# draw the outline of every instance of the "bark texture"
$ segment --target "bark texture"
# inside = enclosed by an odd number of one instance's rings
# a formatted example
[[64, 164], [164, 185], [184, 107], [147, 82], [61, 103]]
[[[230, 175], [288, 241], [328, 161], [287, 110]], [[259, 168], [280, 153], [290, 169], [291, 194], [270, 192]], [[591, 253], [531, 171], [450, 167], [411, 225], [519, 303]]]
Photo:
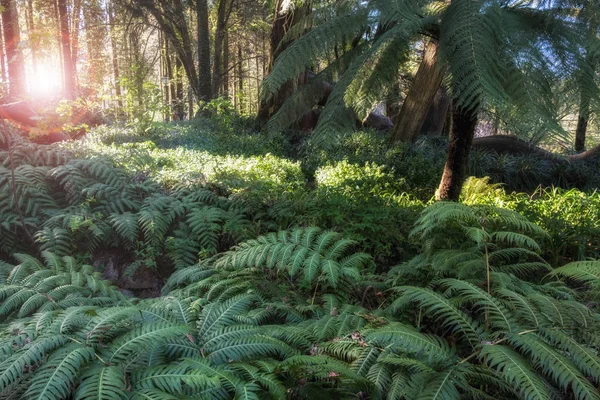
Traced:
[[590, 101], [589, 97], [584, 93], [581, 94], [580, 106], [576, 131], [575, 146], [575, 150], [578, 152], [583, 152], [585, 149], [585, 147], [587, 128], [590, 116]]
[[468, 161], [477, 123], [477, 115], [458, 107], [453, 110], [453, 128], [450, 134], [450, 146], [447, 160], [439, 187], [436, 193], [436, 200], [458, 201], [464, 181], [466, 177]]
[[394, 122], [394, 128], [391, 135], [392, 142], [396, 142], [401, 141], [410, 142], [416, 139], [427, 116], [431, 105], [441, 85], [446, 68], [438, 63], [438, 42], [432, 39], [426, 46], [422, 61], [416, 74], [412, 85], [397, 118]]
[[25, 68], [23, 55], [19, 46], [20, 40], [20, 32], [18, 16], [15, 0], [1, 0], [0, 4], [5, 8], [1, 15], [4, 37], [6, 59], [7, 57], [9, 88], [9, 96], [13, 99], [22, 98], [26, 93]]
[[109, 1], [108, 15], [109, 23], [111, 30], [110, 35], [111, 49], [111, 53], [112, 69], [115, 88], [115, 94], [117, 98], [117, 102], [119, 109], [123, 109], [123, 104], [121, 96], [120, 77], [118, 58], [117, 53], [118, 55], [116, 40], [116, 34], [114, 28], [115, 21], [114, 14], [114, 10]]
[[67, 98], [74, 98], [75, 94], [75, 74], [76, 74], [71, 53], [71, 39], [69, 27], [69, 18], [66, 0], [57, 0], [58, 11], [60, 22], [60, 39], [62, 52], [63, 66], [63, 71], [64, 91]]
[[198, 48], [198, 96], [200, 100], [207, 101], [212, 100], [211, 68], [210, 59], [210, 42], [208, 18], [208, 9], [207, 0], [197, 0], [197, 11], [198, 26], [197, 30]]

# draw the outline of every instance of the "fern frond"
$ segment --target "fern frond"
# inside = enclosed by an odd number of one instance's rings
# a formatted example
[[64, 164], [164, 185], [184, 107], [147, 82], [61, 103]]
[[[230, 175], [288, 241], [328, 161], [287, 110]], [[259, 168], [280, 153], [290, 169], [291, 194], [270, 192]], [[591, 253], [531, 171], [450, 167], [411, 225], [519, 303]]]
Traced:
[[511, 386], [514, 392], [519, 394], [524, 400], [545, 399], [552, 399], [551, 394], [548, 390], [545, 384], [537, 375], [529, 363], [518, 353], [513, 350], [509, 347], [500, 345], [484, 345], [480, 352], [480, 357], [485, 363], [498, 372], [501, 377]]
[[82, 367], [91, 361], [94, 356], [94, 350], [76, 343], [72, 343], [54, 352], [35, 375], [28, 390], [25, 394], [26, 397], [41, 399], [55, 399], [66, 398], [71, 392], [71, 388], [77, 378]]
[[120, 400], [126, 397], [125, 389], [125, 376], [123, 370], [117, 366], [103, 366], [95, 365], [82, 372], [79, 385], [75, 394], [75, 400], [90, 400], [94, 399], [105, 400]]

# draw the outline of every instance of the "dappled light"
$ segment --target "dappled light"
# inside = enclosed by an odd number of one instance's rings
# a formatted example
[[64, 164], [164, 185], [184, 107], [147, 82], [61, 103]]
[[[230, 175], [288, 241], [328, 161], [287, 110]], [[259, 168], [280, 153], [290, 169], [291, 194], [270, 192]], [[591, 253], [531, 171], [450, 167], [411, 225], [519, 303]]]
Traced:
[[0, 13], [0, 400], [327, 400], [600, 400], [600, 11], [600, 2], [587, 0], [517, 1], [493, 0], [272, 0], [143, 0], [3, 0]]

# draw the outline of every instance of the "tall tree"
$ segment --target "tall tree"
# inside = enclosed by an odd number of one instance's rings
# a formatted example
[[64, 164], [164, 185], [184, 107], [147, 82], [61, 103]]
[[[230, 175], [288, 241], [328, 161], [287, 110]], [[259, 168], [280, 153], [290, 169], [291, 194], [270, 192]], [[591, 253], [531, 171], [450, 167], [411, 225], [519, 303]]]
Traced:
[[208, 20], [208, 7], [207, 0], [196, 0], [197, 14], [197, 29], [198, 51], [198, 96], [200, 100], [208, 101], [212, 99], [211, 69], [210, 58], [210, 34]]
[[38, 53], [38, 40], [35, 27], [33, 13], [34, 15], [33, 6], [33, 0], [27, 0], [26, 7], [26, 22], [27, 28], [31, 49], [32, 59], [32, 63], [33, 71], [37, 73]]
[[[181, 62], [191, 88], [194, 94], [198, 98], [203, 98], [207, 95], [200, 95], [200, 83], [198, 77], [198, 69], [196, 66], [195, 52], [192, 46], [192, 40], [190, 32], [190, 24], [187, 23], [185, 8], [182, 0], [161, 1], [153, 0], [145, 0], [141, 1], [133, 0], [121, 0], [123, 5], [127, 7], [134, 15], [150, 16], [154, 19], [155, 23], [148, 21], [150, 25], [157, 25], [163, 35], [170, 43], [173, 50], [177, 55]], [[206, 12], [205, 25], [201, 30], [198, 26], [198, 33], [208, 31], [208, 11], [206, 0], [200, 0], [196, 5], [196, 15], [202, 7]], [[203, 57], [205, 60], [203, 74], [208, 74], [208, 86], [210, 87], [210, 77], [211, 73], [210, 66], [210, 39], [207, 37], [208, 43], [207, 57]], [[199, 3], [204, 2], [204, 8]], [[210, 99], [211, 95], [206, 98]]]
[[15, 0], [1, 0], [0, 4], [3, 8], [2, 13], [2, 24], [4, 36], [5, 48], [5, 52], [7, 59], [7, 65], [9, 85], [8, 91], [10, 97], [14, 99], [23, 97], [26, 93], [26, 82], [24, 58], [20, 46], [20, 28], [18, 14]]
[[121, 93], [121, 81], [118, 58], [118, 52], [116, 38], [115, 18], [114, 13], [114, 7], [110, 1], [108, 3], [108, 9], [107, 11], [110, 29], [111, 56], [113, 77], [115, 89], [115, 93], [119, 109], [123, 109], [123, 105]]
[[71, 54], [71, 37], [69, 27], [69, 16], [67, 8], [67, 0], [56, 0], [60, 23], [60, 40], [62, 52], [63, 76], [64, 88], [65, 94], [67, 98], [73, 98], [75, 95], [75, 75], [76, 73]]
[[74, 78], [76, 87], [78, 84], [78, 75], [77, 70], [79, 51], [79, 38], [81, 19], [81, 4], [82, 0], [73, 0], [73, 8], [71, 22], [71, 60], [75, 74]]
[[217, 18], [215, 30], [213, 66], [213, 93], [216, 97], [222, 90], [222, 80], [225, 69], [223, 64], [224, 50], [227, 51], [227, 48], [223, 49], [227, 27], [227, 21], [232, 10], [233, 0], [220, 0], [218, 4], [217, 13]]

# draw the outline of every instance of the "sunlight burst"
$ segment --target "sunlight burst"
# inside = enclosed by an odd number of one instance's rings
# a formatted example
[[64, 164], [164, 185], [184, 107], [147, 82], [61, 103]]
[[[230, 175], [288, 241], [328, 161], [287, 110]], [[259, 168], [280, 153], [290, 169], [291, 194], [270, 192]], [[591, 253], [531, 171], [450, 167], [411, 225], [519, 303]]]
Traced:
[[42, 63], [37, 66], [37, 71], [31, 73], [31, 83], [30, 90], [32, 95], [39, 96], [49, 96], [58, 93], [61, 87], [61, 78], [60, 69], [50, 64]]

